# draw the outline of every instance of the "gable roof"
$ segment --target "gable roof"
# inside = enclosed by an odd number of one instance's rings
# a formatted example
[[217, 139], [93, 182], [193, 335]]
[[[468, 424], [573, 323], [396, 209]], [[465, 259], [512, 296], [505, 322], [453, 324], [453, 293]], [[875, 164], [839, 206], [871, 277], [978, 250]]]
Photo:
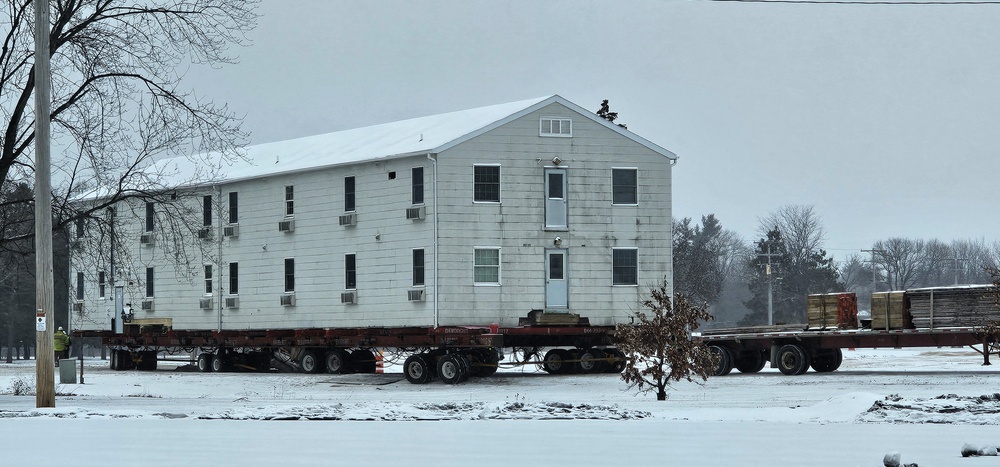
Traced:
[[[243, 159], [221, 169], [221, 175], [215, 182], [234, 181], [355, 163], [424, 154], [436, 154], [553, 103], [558, 103], [672, 160], [677, 158], [675, 154], [610, 122], [557, 95], [417, 118], [300, 138], [248, 146]], [[193, 164], [185, 157], [160, 160], [154, 164], [160, 173], [182, 174]]]

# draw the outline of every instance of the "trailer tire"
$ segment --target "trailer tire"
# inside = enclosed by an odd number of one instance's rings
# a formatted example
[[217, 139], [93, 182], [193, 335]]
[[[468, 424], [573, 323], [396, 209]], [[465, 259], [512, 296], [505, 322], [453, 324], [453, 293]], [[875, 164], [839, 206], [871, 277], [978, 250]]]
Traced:
[[711, 345], [709, 348], [710, 352], [718, 358], [718, 361], [712, 376], [723, 376], [727, 375], [732, 371], [735, 358], [730, 350], [724, 347], [717, 345]]
[[767, 362], [763, 352], [756, 350], [746, 350], [740, 352], [735, 362], [735, 368], [742, 373], [746, 374], [757, 373], [761, 371]]
[[140, 355], [141, 359], [137, 369], [144, 371], [155, 371], [157, 367], [157, 351], [143, 351]]
[[111, 352], [109, 365], [111, 370], [118, 371], [119, 362], [119, 351], [116, 349], [112, 349]]
[[609, 364], [606, 371], [610, 373], [621, 373], [626, 368], [626, 358], [625, 354], [616, 348], [612, 349], [606, 349], [606, 353], [609, 355]]
[[834, 349], [827, 349], [818, 354], [811, 363], [811, 367], [818, 373], [823, 373], [832, 372], [839, 368], [842, 362], [843, 356], [841, 349], [838, 348]]
[[209, 353], [202, 353], [198, 355], [197, 363], [197, 367], [200, 372], [208, 372], [212, 370], [214, 356]]
[[212, 357], [211, 363], [211, 371], [217, 373], [226, 372], [230, 370], [230, 364], [229, 360], [227, 356], [223, 354], [217, 354]]
[[336, 374], [347, 374], [351, 372], [351, 361], [350, 356], [344, 349], [334, 349], [327, 352], [325, 359], [325, 368], [327, 373]]
[[483, 377], [491, 376], [497, 372], [499, 360], [495, 350], [491, 348], [474, 348], [471, 353], [478, 359], [478, 367], [472, 364], [470, 357], [470, 372], [474, 371], [474, 376]]
[[374, 353], [370, 350], [364, 349], [359, 349], [351, 352], [350, 357], [351, 367], [355, 373], [372, 374], [376, 372], [376, 361]]
[[801, 346], [794, 344], [787, 344], [778, 349], [777, 360], [779, 371], [786, 375], [800, 375], [805, 373], [808, 369], [810, 365], [810, 360], [808, 352]]
[[407, 380], [413, 384], [424, 384], [432, 380], [434, 376], [429, 363], [424, 354], [413, 354], [406, 359], [404, 363], [404, 374]]
[[441, 381], [447, 384], [457, 384], [468, 378], [468, 368], [466, 359], [461, 354], [448, 354], [439, 359], [437, 365], [437, 374]]
[[551, 349], [545, 354], [542, 366], [543, 370], [550, 374], [565, 374], [571, 371], [573, 364], [569, 363], [571, 356], [570, 352], [564, 349]]
[[578, 365], [578, 371], [583, 374], [603, 373], [607, 365], [607, 356], [604, 351], [594, 348], [589, 348], [580, 353]]
[[323, 367], [316, 351], [314, 350], [304, 350], [299, 362], [303, 372], [312, 374], [320, 372]]

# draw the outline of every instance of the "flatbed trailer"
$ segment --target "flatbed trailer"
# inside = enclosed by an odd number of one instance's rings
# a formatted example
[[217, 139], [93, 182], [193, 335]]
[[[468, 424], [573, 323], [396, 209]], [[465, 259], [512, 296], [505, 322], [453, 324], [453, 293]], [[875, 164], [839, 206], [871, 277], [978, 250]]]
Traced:
[[274, 369], [312, 373], [375, 373], [381, 352], [388, 349], [395, 355], [407, 355], [403, 365], [404, 376], [412, 383], [423, 384], [436, 378], [448, 384], [460, 383], [472, 376], [489, 376], [497, 370], [506, 350], [520, 357], [512, 359], [514, 364], [537, 365], [550, 374], [620, 372], [624, 367], [624, 357], [614, 346], [612, 326], [570, 325], [530, 325], [511, 327], [497, 326], [391, 327], [260, 330], [176, 330], [152, 321], [126, 324], [121, 334], [110, 331], [74, 331], [76, 337], [98, 337], [111, 351], [110, 367], [115, 370], [155, 370], [157, 361], [168, 355], [187, 353], [200, 371], [268, 371]]
[[[843, 359], [842, 348], [893, 348], [970, 346], [977, 350], [988, 360], [988, 354], [992, 352], [994, 344], [981, 328], [971, 327], [949, 327], [914, 329], [856, 329], [834, 330], [809, 329], [804, 325], [791, 326], [720, 329], [699, 333], [693, 336], [709, 346], [720, 359], [714, 374], [719, 377], [729, 374], [734, 368], [743, 373], [757, 373], [768, 363], [785, 375], [801, 375], [811, 367], [815, 372], [832, 372], [839, 368]], [[982, 345], [982, 350], [976, 349], [975, 345]]]

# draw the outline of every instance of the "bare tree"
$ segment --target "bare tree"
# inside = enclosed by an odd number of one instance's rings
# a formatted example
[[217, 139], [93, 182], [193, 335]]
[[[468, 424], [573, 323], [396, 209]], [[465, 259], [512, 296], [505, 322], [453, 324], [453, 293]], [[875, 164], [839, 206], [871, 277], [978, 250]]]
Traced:
[[[52, 120], [54, 144], [62, 156], [53, 158], [54, 228], [62, 228], [79, 218], [102, 219], [105, 209], [129, 198], [161, 199], [168, 195], [165, 178], [174, 186], [210, 180], [219, 166], [237, 157], [247, 135], [240, 128], [241, 120], [227, 109], [182, 89], [177, 68], [191, 63], [217, 65], [235, 62], [229, 47], [245, 43], [244, 34], [256, 25], [255, 0], [64, 0], [52, 2], [50, 48], [52, 72]], [[0, 181], [27, 180], [31, 178], [35, 115], [29, 98], [35, 89], [31, 0], [6, 0], [0, 7], [7, 30], [0, 57]], [[167, 157], [198, 157], [191, 154], [211, 154], [200, 157], [204, 171], [183, 175], [166, 167], [150, 170], [151, 161]], [[32, 236], [29, 232], [0, 232], [3, 242]], [[98, 201], [71, 205], [70, 200], [84, 196]]]
[[890, 289], [895, 290], [903, 290], [914, 287], [919, 283], [922, 264], [924, 260], [924, 242], [920, 240], [915, 240], [896, 237], [885, 240], [877, 241], [872, 248], [877, 251], [876, 262], [887, 270], [886, 280]]
[[788, 205], [781, 207], [764, 218], [760, 219], [759, 235], [766, 237], [768, 232], [775, 228], [779, 230], [793, 264], [799, 264], [809, 260], [811, 255], [822, 249], [825, 233], [820, 219], [813, 206], [795, 205]]
[[626, 354], [626, 367], [622, 375], [629, 388], [635, 388], [641, 392], [656, 390], [657, 400], [666, 400], [666, 389], [672, 381], [694, 381], [694, 377], [700, 377], [704, 382], [718, 364], [716, 358], [702, 342], [691, 338], [689, 332], [697, 330], [702, 322], [712, 319], [704, 306], [695, 306], [683, 294], [675, 294], [671, 303], [668, 281], [664, 280], [660, 285], [652, 288], [650, 298], [644, 300], [643, 305], [649, 312], [649, 316], [640, 310], [633, 314], [635, 324], [630, 325], [620, 324], [616, 327], [616, 338], [619, 350]]

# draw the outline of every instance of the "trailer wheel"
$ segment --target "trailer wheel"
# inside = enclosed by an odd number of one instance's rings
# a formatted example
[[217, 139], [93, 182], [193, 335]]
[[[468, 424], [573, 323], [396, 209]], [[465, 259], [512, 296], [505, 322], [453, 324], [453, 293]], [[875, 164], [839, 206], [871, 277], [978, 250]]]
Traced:
[[606, 352], [609, 356], [609, 364], [606, 371], [610, 373], [621, 373], [626, 368], [626, 358], [625, 354], [616, 348], [611, 349], [607, 349]]
[[735, 362], [735, 368], [742, 373], [756, 373], [762, 370], [767, 361], [762, 351], [754, 350], [747, 351], [741, 351]]
[[114, 371], [118, 371], [118, 365], [119, 355], [117, 349], [112, 349], [110, 357], [110, 369]]
[[230, 363], [228, 357], [222, 354], [214, 355], [211, 361], [211, 368], [212, 372], [225, 372], [230, 370]]
[[583, 374], [603, 373], [607, 365], [607, 356], [604, 351], [595, 348], [591, 348], [583, 351], [580, 355], [578, 365], [578, 371]]
[[568, 361], [572, 358], [570, 352], [564, 349], [551, 349], [545, 354], [543, 361], [543, 370], [550, 374], [563, 374], [568, 373], [574, 365]]
[[464, 357], [459, 354], [449, 354], [439, 359], [437, 366], [437, 373], [442, 382], [449, 384], [456, 384], [463, 381], [468, 377], [468, 370], [467, 363]]
[[734, 358], [731, 351], [721, 346], [713, 345], [709, 347], [710, 351], [718, 360], [713, 376], [724, 376], [729, 374], [733, 368]]
[[144, 371], [155, 371], [157, 367], [157, 351], [144, 351], [140, 353], [141, 360], [137, 368]]
[[779, 371], [786, 375], [800, 375], [805, 373], [808, 369], [810, 365], [810, 360], [809, 355], [804, 348], [795, 344], [787, 344], [778, 349], [777, 359]]
[[374, 353], [370, 350], [364, 349], [359, 349], [351, 352], [350, 355], [350, 360], [353, 371], [357, 373], [373, 374], [376, 370], [376, 362]]
[[325, 360], [325, 366], [327, 373], [338, 374], [345, 374], [350, 373], [351, 366], [349, 353], [342, 349], [334, 349], [327, 352]]
[[197, 366], [200, 372], [208, 372], [212, 370], [213, 364], [214, 359], [212, 354], [208, 353], [201, 353], [198, 357], [197, 362]]
[[816, 372], [821, 373], [832, 372], [839, 368], [839, 367], [842, 362], [843, 356], [841, 349], [837, 348], [838, 349], [828, 349], [823, 351], [813, 359], [811, 366]]
[[424, 384], [433, 379], [433, 373], [427, 360], [424, 354], [413, 354], [406, 359], [404, 363], [404, 375], [409, 382], [415, 384]]
[[299, 363], [305, 373], [317, 373], [322, 369], [321, 362], [315, 350], [306, 350], [303, 352]]
[[491, 349], [479, 348], [475, 350], [478, 352], [480, 359], [480, 368], [478, 372], [478, 376], [483, 377], [491, 376], [496, 373], [498, 369], [499, 359], [495, 350], [496, 349]]

